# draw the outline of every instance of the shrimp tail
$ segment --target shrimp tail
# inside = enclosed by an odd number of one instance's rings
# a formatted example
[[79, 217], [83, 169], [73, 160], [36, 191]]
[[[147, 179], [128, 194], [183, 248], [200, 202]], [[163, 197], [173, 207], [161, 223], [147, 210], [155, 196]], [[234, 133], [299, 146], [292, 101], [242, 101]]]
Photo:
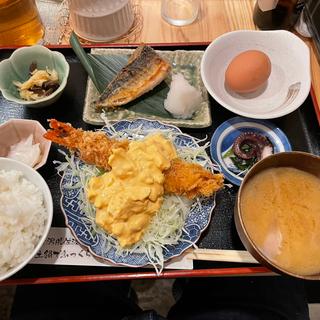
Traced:
[[76, 129], [67, 123], [60, 122], [54, 119], [49, 119], [49, 124], [50, 128], [44, 135], [45, 138], [78, 153], [82, 160], [89, 164], [93, 164], [106, 170], [110, 169], [108, 162], [110, 156], [113, 148], [127, 148], [129, 143], [127, 140], [119, 141], [109, 138], [103, 131], [85, 131], [81, 129]]
[[74, 149], [78, 147], [78, 143], [81, 139], [83, 135], [83, 131], [81, 129], [77, 129], [73, 128], [70, 124], [57, 121], [56, 119], [51, 119], [47, 121], [49, 121], [49, 125], [51, 129], [47, 131], [44, 135], [45, 138], [54, 142], [58, 144], [66, 147], [70, 149]]
[[164, 172], [165, 178], [164, 187], [165, 193], [169, 194], [173, 194], [185, 196], [190, 199], [203, 196], [208, 197], [212, 195], [217, 191], [223, 187], [224, 183], [224, 179], [222, 174], [215, 174], [209, 171], [198, 164], [190, 163], [178, 158], [173, 160], [172, 160], [170, 168]]

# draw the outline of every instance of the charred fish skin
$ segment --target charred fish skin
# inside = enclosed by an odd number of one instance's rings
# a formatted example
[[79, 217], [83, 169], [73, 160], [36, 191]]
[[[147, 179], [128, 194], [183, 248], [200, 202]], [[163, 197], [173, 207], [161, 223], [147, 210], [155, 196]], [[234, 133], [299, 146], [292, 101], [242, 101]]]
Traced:
[[114, 109], [127, 103], [139, 97], [145, 93], [151, 90], [165, 79], [171, 69], [170, 64], [157, 54], [155, 50], [150, 47], [145, 45], [140, 45], [133, 53], [130, 57], [128, 63], [108, 85], [97, 101], [95, 103], [96, 109], [109, 108]]

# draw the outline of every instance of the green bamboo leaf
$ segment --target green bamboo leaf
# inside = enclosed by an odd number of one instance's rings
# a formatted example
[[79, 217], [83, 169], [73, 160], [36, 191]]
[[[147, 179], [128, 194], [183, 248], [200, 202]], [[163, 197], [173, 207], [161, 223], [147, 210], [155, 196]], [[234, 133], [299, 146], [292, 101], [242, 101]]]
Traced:
[[[158, 116], [165, 118], [173, 118], [169, 112], [168, 113], [164, 107], [164, 101], [166, 98], [170, 87], [163, 81], [163, 82], [147, 93], [131, 102], [121, 107], [121, 108], [125, 108], [136, 113]], [[118, 73], [127, 63], [128, 59], [127, 55], [105, 55], [88, 54], [89, 60], [98, 83], [97, 88], [100, 94], [101, 94], [109, 82], [113, 80]]]
[[88, 54], [88, 59], [95, 75], [97, 81], [97, 85], [95, 85], [100, 94], [104, 91], [106, 87], [114, 78], [119, 72], [127, 63], [128, 57], [124, 55], [121, 56], [117, 55], [108, 55], [108, 57], [100, 55]]
[[82, 47], [77, 36], [73, 31], [72, 33], [69, 42], [75, 53], [79, 59], [82, 65], [97, 88], [98, 88], [99, 85], [95, 77], [95, 75], [90, 62], [88, 58], [87, 54]]
[[[70, 38], [70, 43], [74, 51], [93, 82], [98, 92], [102, 94], [107, 86], [127, 63], [129, 57], [126, 55], [107, 55], [87, 54], [82, 47], [76, 34], [73, 32]], [[156, 86], [153, 90], [145, 94], [141, 97], [120, 108], [125, 108], [136, 113], [156, 116], [166, 118], [173, 118], [170, 113], [167, 112], [164, 107], [164, 101], [166, 98], [170, 87], [163, 81], [160, 85]]]

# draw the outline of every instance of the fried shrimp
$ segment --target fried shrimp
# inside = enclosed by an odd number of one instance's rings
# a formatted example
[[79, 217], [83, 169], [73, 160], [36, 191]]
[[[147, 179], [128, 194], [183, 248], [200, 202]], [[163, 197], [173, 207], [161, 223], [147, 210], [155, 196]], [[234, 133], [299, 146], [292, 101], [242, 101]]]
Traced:
[[[130, 142], [127, 140], [117, 140], [110, 138], [103, 132], [85, 131], [81, 129], [75, 129], [69, 124], [60, 122], [54, 119], [49, 120], [50, 128], [44, 135], [45, 138], [70, 149], [78, 152], [80, 157], [84, 162], [98, 166], [106, 170], [110, 169], [108, 162], [114, 148], [120, 148], [127, 149]], [[164, 172], [164, 190], [166, 194], [172, 194], [184, 196], [190, 199], [202, 196], [208, 197], [212, 195], [217, 191], [222, 188], [224, 179], [222, 174], [215, 174], [209, 171], [197, 164], [187, 162], [179, 158], [172, 160], [170, 168]]]
[[110, 168], [108, 161], [113, 148], [128, 148], [129, 140], [115, 140], [107, 137], [107, 135], [103, 132], [85, 131], [81, 129], [75, 129], [69, 124], [58, 121], [54, 119], [50, 119], [49, 122], [51, 130], [49, 130], [44, 135], [45, 138], [65, 147], [71, 150], [79, 152], [80, 158], [86, 163], [95, 165], [104, 169], [109, 170]]
[[165, 193], [178, 195], [185, 196], [190, 199], [201, 196], [209, 197], [210, 196], [223, 187], [224, 178], [222, 174], [215, 174], [205, 169], [201, 166], [197, 164], [185, 162], [181, 159], [177, 158], [173, 160], [172, 159], [170, 168], [164, 172], [165, 177], [164, 186]]

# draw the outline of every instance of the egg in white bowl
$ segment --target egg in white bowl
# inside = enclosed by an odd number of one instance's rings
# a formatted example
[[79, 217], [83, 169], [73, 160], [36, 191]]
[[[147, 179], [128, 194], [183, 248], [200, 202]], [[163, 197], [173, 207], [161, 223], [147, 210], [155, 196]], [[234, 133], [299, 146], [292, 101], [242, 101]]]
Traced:
[[[247, 117], [261, 119], [269, 119], [283, 116], [292, 112], [302, 105], [309, 93], [311, 85], [310, 64], [310, 54], [308, 46], [299, 38], [290, 32], [282, 30], [274, 31], [263, 31], [241, 30], [227, 33], [214, 40], [206, 49], [201, 62], [201, 76], [204, 84], [207, 90], [214, 99], [225, 108], [237, 114]], [[259, 51], [266, 55], [270, 60], [271, 64], [271, 72], [266, 82], [255, 91], [247, 93], [239, 93], [229, 88], [226, 82], [225, 74], [229, 66], [238, 55], [249, 50], [254, 50]], [[243, 63], [244, 70], [248, 67], [247, 63]], [[238, 81], [243, 81], [239, 77]], [[252, 60], [247, 62], [251, 64]], [[257, 76], [254, 73], [252, 77]]]

